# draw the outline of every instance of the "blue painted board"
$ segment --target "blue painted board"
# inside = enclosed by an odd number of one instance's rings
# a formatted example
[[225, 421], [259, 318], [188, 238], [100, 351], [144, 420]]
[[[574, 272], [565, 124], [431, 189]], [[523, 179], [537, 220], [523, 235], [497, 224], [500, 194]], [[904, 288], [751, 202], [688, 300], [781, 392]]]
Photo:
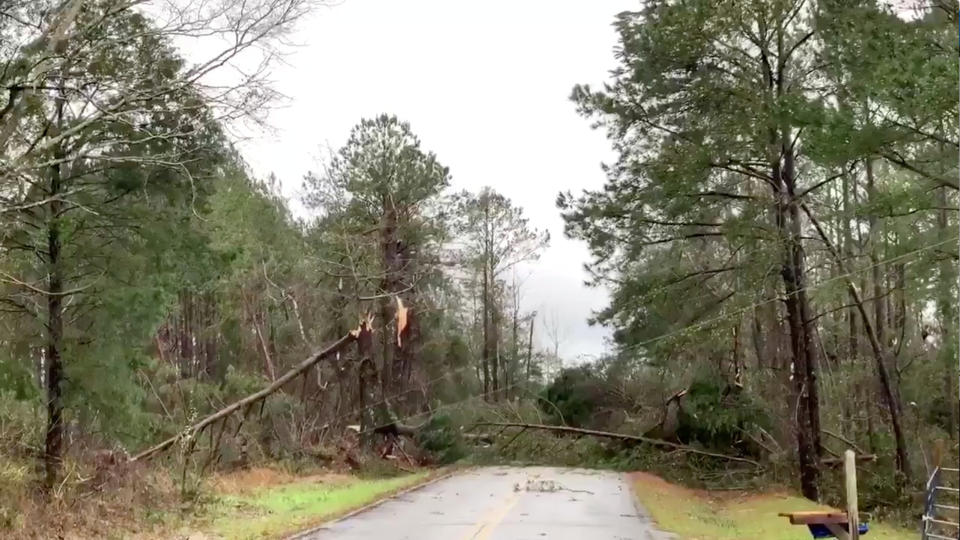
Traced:
[[[808, 526], [813, 538], [833, 538], [834, 536], [825, 525], [819, 524], [809, 524]], [[859, 526], [859, 532], [861, 536], [865, 535], [869, 530], [868, 523], [861, 523]], [[846, 530], [848, 525], [846, 524], [840, 524]]]

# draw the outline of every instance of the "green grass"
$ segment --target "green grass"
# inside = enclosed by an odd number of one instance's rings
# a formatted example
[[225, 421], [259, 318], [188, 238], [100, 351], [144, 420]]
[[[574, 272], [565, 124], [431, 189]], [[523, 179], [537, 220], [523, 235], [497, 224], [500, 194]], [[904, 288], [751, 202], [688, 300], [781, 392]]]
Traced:
[[[781, 512], [812, 510], [828, 508], [799, 497], [779, 494], [740, 496], [728, 494], [710, 494], [690, 490], [642, 475], [634, 481], [635, 495], [661, 529], [675, 533], [683, 540], [750, 540], [754, 539], [777, 540], [809, 540], [811, 536], [807, 528], [801, 525], [790, 525], [787, 519], [777, 515]], [[915, 540], [919, 533], [870, 521], [870, 532], [865, 536], [866, 540]]]
[[249, 495], [222, 497], [217, 504], [209, 530], [211, 534], [230, 539], [272, 538], [301, 530], [375, 501], [390, 493], [426, 480], [428, 473], [417, 473], [404, 476], [386, 479], [355, 479], [346, 484], [336, 485], [308, 482], [297, 482], [277, 487], [259, 490]]

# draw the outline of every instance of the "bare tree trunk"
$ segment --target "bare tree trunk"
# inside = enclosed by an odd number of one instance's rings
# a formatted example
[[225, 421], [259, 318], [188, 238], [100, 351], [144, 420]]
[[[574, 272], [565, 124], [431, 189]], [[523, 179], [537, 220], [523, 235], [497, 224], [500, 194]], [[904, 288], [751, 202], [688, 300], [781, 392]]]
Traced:
[[[852, 189], [856, 190], [856, 183], [845, 171], [842, 175], [842, 216], [840, 229], [842, 233], [842, 251], [843, 257], [852, 262], [855, 254], [850, 224], [852, 209], [850, 193]], [[847, 365], [851, 367], [851, 374], [857, 374], [855, 369], [858, 364], [859, 349], [856, 311], [852, 309], [845, 309], [848, 331], [847, 354]], [[856, 402], [859, 394], [856, 390], [860, 383], [853, 377], [850, 382], [854, 388], [854, 392], [848, 392], [848, 397], [844, 403], [844, 432], [855, 438], [855, 424], [853, 412], [857, 410]], [[837, 267], [837, 273], [842, 271]]]
[[735, 384], [739, 386], [743, 384], [743, 365], [741, 351], [740, 328], [742, 324], [742, 317], [737, 319], [736, 324], [733, 329], [733, 361], [734, 375], [733, 379]]
[[[879, 228], [876, 217], [872, 211], [868, 218], [869, 232], [868, 241], [869, 245], [868, 250], [870, 262], [874, 301], [874, 328], [876, 336], [880, 343], [886, 346], [886, 326], [885, 301], [882, 272], [882, 265], [879, 261], [878, 251], [879, 247]], [[865, 163], [867, 195], [869, 204], [877, 201], [872, 158], [868, 158]]]
[[[61, 203], [56, 197], [62, 192], [62, 173], [60, 164], [56, 163], [50, 168], [49, 193], [51, 199], [47, 221], [47, 264], [48, 268], [47, 297], [47, 335], [46, 358], [47, 422], [44, 452], [45, 477], [44, 486], [48, 492], [56, 486], [62, 465], [64, 451], [63, 388], [64, 377], [61, 353], [63, 336], [63, 287], [61, 250], [62, 244], [60, 223]], [[62, 95], [57, 97], [57, 127], [53, 132], [58, 133], [62, 122], [64, 102]], [[55, 154], [55, 161], [64, 156], [59, 147]]]
[[217, 307], [217, 302], [216, 295], [212, 292], [206, 293], [206, 326], [205, 331], [206, 335], [205, 360], [205, 364], [204, 369], [207, 376], [212, 377], [216, 371], [218, 356], [219, 334], [218, 329], [219, 325], [217, 320], [219, 315]]
[[[512, 348], [510, 356], [510, 367], [506, 381], [508, 388], [514, 382], [513, 380], [516, 376], [516, 372], [519, 366], [519, 335], [519, 295], [516, 288], [516, 280], [514, 277], [514, 298], [512, 328]], [[509, 398], [509, 395], [504, 396]]]
[[187, 378], [191, 376], [189, 368], [189, 352], [190, 348], [189, 337], [190, 330], [187, 309], [189, 304], [188, 291], [184, 289], [178, 293], [179, 303], [179, 308], [177, 324], [177, 338], [178, 342], [177, 359], [180, 375], [181, 378]]
[[272, 382], [276, 377], [276, 371], [272, 356], [262, 328], [260, 310], [251, 306], [250, 309], [255, 331], [263, 356], [267, 375]]
[[801, 244], [801, 226], [794, 191], [793, 151], [789, 146], [789, 130], [784, 130], [779, 137], [781, 156], [774, 164], [773, 177], [777, 180], [780, 190], [777, 201], [777, 222], [785, 243], [784, 260], [781, 271], [786, 294], [785, 304], [787, 312], [793, 366], [791, 372], [796, 402], [795, 409], [796, 431], [800, 469], [801, 490], [804, 496], [811, 500], [819, 500], [819, 467], [820, 443], [819, 406], [816, 377], [816, 355], [810, 325], [810, 311], [807, 295], [804, 256]]
[[[338, 383], [337, 388], [337, 400], [334, 413], [339, 417], [344, 406], [362, 406], [360, 402], [362, 398], [358, 397], [358, 403], [352, 404], [350, 388], [354, 385], [347, 383], [352, 380], [351, 373], [354, 363], [342, 362], [343, 352], [338, 350], [335, 354], [335, 360], [338, 367], [335, 371]], [[345, 291], [343, 278], [339, 277], [337, 283], [337, 293], [336, 300], [333, 305], [334, 335], [345, 335], [347, 331], [344, 319], [349, 301]], [[321, 367], [316, 366], [316, 386], [321, 387]], [[346, 262], [341, 257], [340, 264]], [[351, 422], [352, 419], [345, 419]]]
[[483, 270], [482, 299], [482, 351], [483, 387], [485, 400], [489, 399], [489, 393], [491, 389], [490, 372], [490, 333], [489, 310], [489, 281], [488, 268], [485, 255]]
[[393, 387], [395, 383], [394, 346], [395, 337], [386, 329], [394, 317], [394, 304], [395, 300], [392, 295], [396, 292], [397, 266], [398, 251], [397, 246], [397, 215], [389, 198], [385, 196], [383, 202], [383, 209], [384, 215], [381, 227], [381, 248], [383, 277], [381, 283], [380, 311], [382, 332], [381, 337], [381, 352], [382, 358], [380, 371], [383, 396], [389, 395], [402, 390]]
[[361, 442], [368, 446], [370, 442], [369, 433], [376, 427], [378, 416], [375, 411], [376, 391], [378, 374], [376, 366], [372, 359], [372, 334], [368, 331], [364, 332], [362, 328], [361, 333], [357, 336], [359, 365], [358, 374], [358, 392], [361, 408]]
[[764, 341], [763, 330], [760, 317], [760, 307], [758, 306], [753, 308], [752, 318], [751, 333], [752, 343], [756, 360], [756, 368], [758, 372], [764, 367]]
[[500, 309], [498, 303], [495, 282], [491, 283], [490, 322], [490, 331], [491, 367], [492, 397], [493, 401], [499, 400], [502, 386], [502, 361], [500, 351]]
[[532, 313], [530, 318], [530, 322], [528, 342], [526, 362], [526, 383], [529, 387], [531, 376], [532, 348], [534, 325], [536, 313]]
[[[801, 490], [805, 497], [815, 501], [819, 499], [819, 463], [820, 445], [819, 406], [816, 377], [817, 361], [811, 327], [811, 311], [806, 293], [806, 273], [802, 241], [803, 236], [796, 195], [795, 147], [794, 132], [789, 125], [769, 126], [767, 134], [771, 185], [775, 199], [774, 213], [776, 229], [783, 246], [781, 273], [786, 295], [784, 302], [787, 312], [792, 363], [791, 376], [794, 394], [790, 410], [795, 422]], [[783, 28], [777, 27], [775, 31], [775, 62], [766, 54], [760, 56], [761, 68], [769, 97], [774, 102], [780, 102], [786, 97], [788, 69], [784, 61], [785, 38]], [[771, 118], [776, 118], [776, 112], [770, 110]]]

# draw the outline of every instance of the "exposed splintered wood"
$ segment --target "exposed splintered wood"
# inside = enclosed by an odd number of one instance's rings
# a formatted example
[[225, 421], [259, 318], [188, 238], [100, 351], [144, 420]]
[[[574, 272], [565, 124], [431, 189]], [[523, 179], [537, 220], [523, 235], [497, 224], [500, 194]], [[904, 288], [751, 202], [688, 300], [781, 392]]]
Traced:
[[759, 468], [761, 464], [751, 459], [701, 450], [684, 445], [642, 436], [563, 426], [525, 423], [503, 422], [476, 422], [474, 426], [484, 426], [510, 428], [515, 427], [521, 428], [525, 431], [529, 429], [549, 431], [560, 433], [583, 435], [627, 441], [640, 442], [656, 446], [660, 446], [711, 457], [732, 461], [747, 463]]
[[368, 320], [364, 320], [355, 330], [349, 332], [327, 347], [315, 353], [259, 391], [235, 402], [206, 417], [187, 428], [182, 432], [166, 440], [131, 457], [129, 461], [138, 461], [148, 459], [167, 449], [185, 437], [193, 437], [210, 425], [231, 414], [266, 398], [315, 364], [340, 351], [363, 335], [373, 333]]

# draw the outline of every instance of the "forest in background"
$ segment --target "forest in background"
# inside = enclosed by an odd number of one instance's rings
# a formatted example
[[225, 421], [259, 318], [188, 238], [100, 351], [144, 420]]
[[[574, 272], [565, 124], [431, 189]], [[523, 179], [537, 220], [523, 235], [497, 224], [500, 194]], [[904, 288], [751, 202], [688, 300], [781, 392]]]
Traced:
[[[939, 1], [892, 6], [865, 0], [774, 1], [764, 2], [652, 2], [639, 12], [621, 14], [615, 23], [621, 38], [611, 82], [598, 89], [578, 85], [571, 96], [581, 112], [606, 130], [619, 158], [607, 166], [609, 181], [603, 190], [559, 197], [569, 234], [588, 242], [594, 257], [589, 269], [595, 282], [612, 288], [614, 300], [595, 319], [615, 329], [615, 351], [600, 369], [599, 376], [622, 381], [624, 372], [674, 382], [663, 388], [662, 401], [687, 400], [687, 414], [706, 413], [687, 437], [713, 437], [794, 457], [802, 493], [813, 501], [821, 497], [822, 461], [848, 447], [878, 456], [871, 469], [885, 486], [887, 504], [923, 482], [929, 471], [929, 454], [935, 439], [950, 439], [955, 453], [958, 428], [957, 209], [957, 2]], [[667, 414], [660, 427], [671, 434], [685, 427]], [[687, 396], [670, 395], [680, 380], [694, 381]]]
[[[57, 497], [103, 489], [137, 453], [167, 439], [155, 461], [169, 466], [184, 498], [197, 497], [205, 474], [258, 462], [297, 460], [358, 466], [399, 446], [429, 462], [457, 460], [474, 451], [514, 459], [653, 468], [665, 458], [702, 473], [701, 454], [663, 454], [619, 443], [576, 447], [528, 434], [523, 440], [464, 429], [482, 420], [546, 423], [644, 436], [755, 463], [735, 472], [721, 456], [710, 473], [730, 483], [742, 473], [797, 485], [808, 499], [829, 498], [829, 457], [849, 447], [874, 456], [864, 483], [866, 505], [896, 507], [918, 493], [935, 440], [943, 439], [956, 457], [958, 422], [957, 327], [958, 3], [938, 0], [903, 13], [867, 0], [803, 0], [652, 2], [616, 18], [618, 65], [603, 88], [575, 87], [571, 105], [606, 132], [617, 154], [603, 190], [557, 196], [569, 233], [591, 249], [590, 280], [612, 291], [611, 304], [592, 318], [614, 331], [609, 353], [597, 361], [560, 370], [561, 342], [535, 344], [534, 328], [546, 321], [523, 308], [517, 266], [534, 262], [550, 238], [496, 191], [456, 192], [442, 158], [423, 148], [410, 125], [388, 114], [358, 121], [345, 144], [301, 180], [307, 218], [295, 217], [275, 178], [255, 178], [233, 145], [239, 131], [261, 123], [275, 98], [267, 74], [293, 24], [315, 4], [304, 0], [202, 1], [174, 11], [136, 0], [13, 0], [0, 6], [0, 469], [0, 526], [17, 526], [19, 497], [34, 490]], [[187, 426], [274, 383], [279, 390], [195, 431]], [[203, 60], [184, 61], [177, 44], [210, 37], [219, 45]], [[300, 370], [323, 346], [347, 342]], [[414, 445], [395, 437], [415, 425]]]

